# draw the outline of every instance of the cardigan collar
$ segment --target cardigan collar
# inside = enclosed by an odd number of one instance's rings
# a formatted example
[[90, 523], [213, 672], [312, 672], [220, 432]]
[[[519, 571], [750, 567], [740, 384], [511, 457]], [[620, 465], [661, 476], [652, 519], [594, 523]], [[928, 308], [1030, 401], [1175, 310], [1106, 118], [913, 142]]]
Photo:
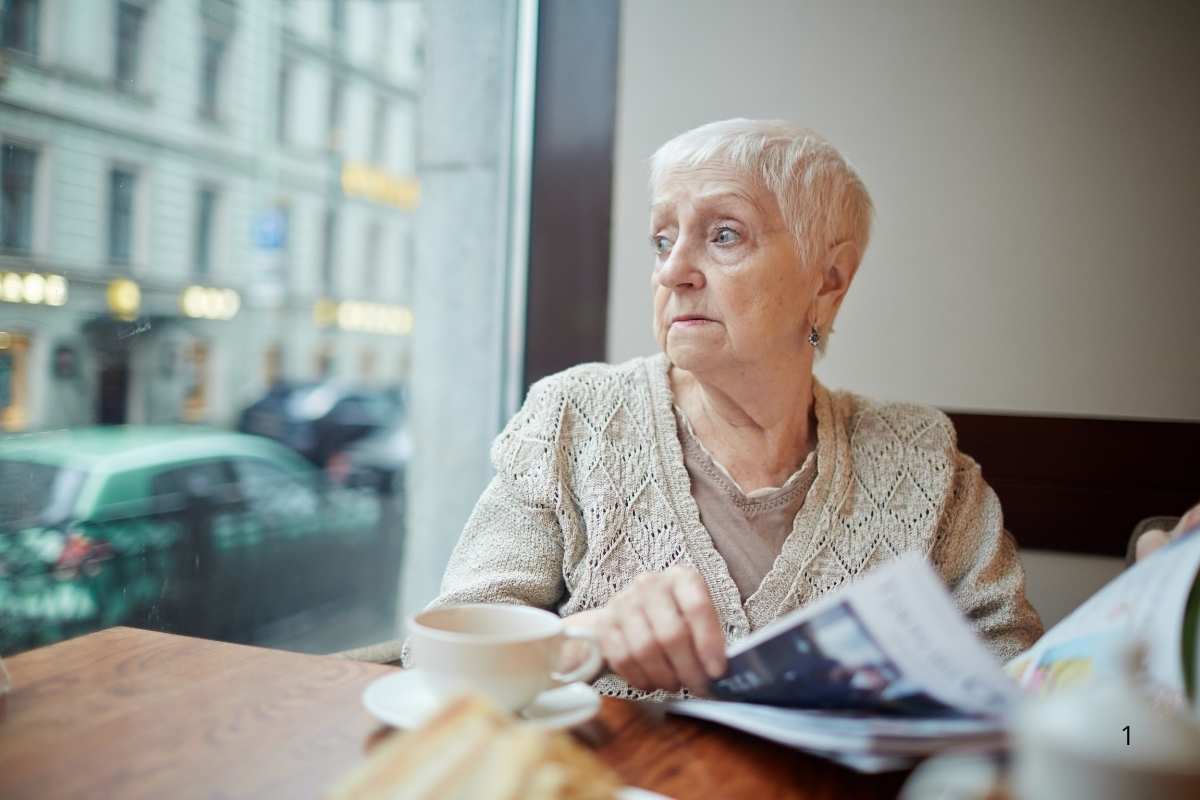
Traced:
[[727, 564], [716, 549], [700, 519], [699, 510], [692, 496], [673, 409], [674, 401], [668, 374], [671, 363], [664, 353], [646, 360], [651, 393], [652, 417], [670, 501], [683, 527], [683, 537], [689, 556], [709, 587], [719, 619], [732, 638], [740, 638], [775, 618], [779, 612], [795, 605], [794, 594], [789, 591], [809, 548], [807, 531], [812, 531], [841, 466], [837, 457], [841, 432], [835, 421], [828, 390], [813, 376], [813, 400], [817, 424], [817, 473], [800, 512], [793, 521], [793, 527], [773, 565], [756, 591], [743, 604]]

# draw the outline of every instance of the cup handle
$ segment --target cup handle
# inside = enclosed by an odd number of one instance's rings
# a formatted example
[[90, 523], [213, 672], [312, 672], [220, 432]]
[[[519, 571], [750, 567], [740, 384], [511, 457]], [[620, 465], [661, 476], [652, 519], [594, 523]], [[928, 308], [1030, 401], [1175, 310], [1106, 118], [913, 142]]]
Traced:
[[590, 631], [571, 629], [563, 630], [562, 636], [566, 639], [572, 639], [584, 642], [588, 645], [591, 651], [583, 664], [569, 672], [553, 672], [550, 677], [557, 683], [564, 684], [591, 680], [600, 670], [603, 664], [602, 654], [597, 638]]

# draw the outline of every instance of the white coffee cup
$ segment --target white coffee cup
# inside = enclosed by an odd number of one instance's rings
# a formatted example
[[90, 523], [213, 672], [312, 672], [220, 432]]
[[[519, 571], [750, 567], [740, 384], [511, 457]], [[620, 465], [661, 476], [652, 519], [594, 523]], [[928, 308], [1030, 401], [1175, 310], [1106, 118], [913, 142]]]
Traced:
[[1192, 800], [1200, 796], [1200, 723], [1179, 711], [1155, 707], [1149, 698], [1137, 693], [1124, 678], [1101, 684], [1094, 683], [1075, 689], [1064, 689], [1047, 698], [1027, 700], [1015, 718], [1013, 783], [1014, 797], [1024, 800], [1136, 800], [1152, 797], [1162, 800]]
[[[410, 659], [413, 667], [422, 673], [426, 684], [436, 696], [443, 698], [470, 691], [484, 695], [501, 709], [514, 712], [528, 705], [543, 691], [589, 678], [601, 668], [602, 660], [599, 645], [590, 633], [566, 629], [565, 621], [553, 613], [527, 606], [495, 604], [471, 604], [444, 607], [421, 612], [408, 620]], [[590, 653], [582, 665], [567, 673], [557, 672], [564, 645], [571, 640], [579, 640], [589, 645]]]

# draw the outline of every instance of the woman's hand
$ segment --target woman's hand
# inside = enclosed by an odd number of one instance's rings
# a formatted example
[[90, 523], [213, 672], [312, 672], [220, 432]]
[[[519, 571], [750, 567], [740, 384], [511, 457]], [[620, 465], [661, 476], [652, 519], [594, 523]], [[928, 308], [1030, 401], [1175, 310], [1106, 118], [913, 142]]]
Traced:
[[1169, 532], [1154, 529], [1146, 531], [1138, 538], [1135, 548], [1135, 559], [1139, 561], [1180, 536], [1186, 531], [1200, 525], [1200, 504], [1197, 504], [1184, 514], [1174, 528]]
[[673, 691], [686, 687], [695, 693], [705, 693], [710, 681], [722, 675], [726, 669], [725, 646], [719, 622], [704, 581], [694, 568], [674, 567], [660, 573], [641, 574], [603, 608], [572, 615], [567, 621], [573, 627], [590, 628], [597, 637], [608, 666], [634, 688], [645, 690], [663, 689]]

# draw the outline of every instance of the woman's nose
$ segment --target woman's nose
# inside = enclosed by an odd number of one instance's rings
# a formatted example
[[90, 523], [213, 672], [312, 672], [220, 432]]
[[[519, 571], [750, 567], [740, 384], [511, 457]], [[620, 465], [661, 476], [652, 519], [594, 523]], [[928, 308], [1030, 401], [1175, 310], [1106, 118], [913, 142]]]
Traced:
[[656, 272], [656, 281], [665, 288], [673, 289], [682, 288], [702, 288], [705, 282], [704, 274], [696, 265], [695, 259], [691, 255], [685, 242], [681, 241], [675, 244], [665, 261], [661, 262]]

